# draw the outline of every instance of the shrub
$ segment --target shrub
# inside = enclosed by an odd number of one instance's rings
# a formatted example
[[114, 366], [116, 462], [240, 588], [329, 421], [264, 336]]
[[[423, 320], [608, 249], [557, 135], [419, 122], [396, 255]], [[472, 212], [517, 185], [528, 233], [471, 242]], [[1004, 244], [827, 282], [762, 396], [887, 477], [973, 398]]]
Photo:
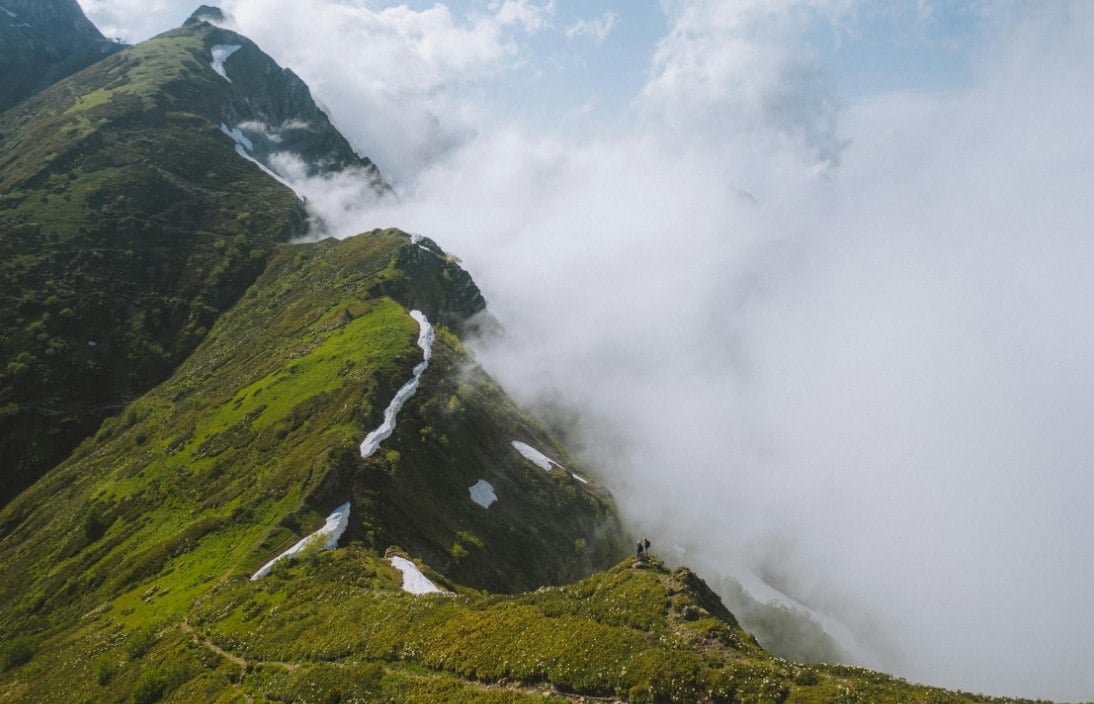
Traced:
[[96, 662], [96, 678], [99, 685], [105, 686], [112, 680], [117, 671], [117, 665], [111, 658], [103, 657]]
[[157, 668], [143, 672], [137, 681], [132, 692], [132, 704], [151, 704], [161, 699], [166, 691], [167, 685], [167, 677]]
[[32, 638], [24, 635], [16, 637], [9, 642], [0, 647], [0, 672], [4, 672], [27, 663], [32, 659], [35, 648], [35, 644]]
[[131, 660], [139, 659], [158, 641], [158, 634], [156, 626], [150, 625], [134, 631], [127, 639], [124, 644], [124, 650]]

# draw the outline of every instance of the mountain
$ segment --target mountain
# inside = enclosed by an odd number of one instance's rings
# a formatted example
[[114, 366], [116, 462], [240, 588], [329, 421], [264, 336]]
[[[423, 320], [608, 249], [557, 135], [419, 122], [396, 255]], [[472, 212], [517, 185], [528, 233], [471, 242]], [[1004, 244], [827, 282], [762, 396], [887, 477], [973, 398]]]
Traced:
[[0, 319], [0, 446], [6, 502], [0, 512], [0, 702], [444, 702], [496, 704], [592, 701], [710, 703], [917, 702], [936, 704], [1006, 701], [918, 686], [860, 668], [794, 664], [765, 651], [703, 580], [685, 566], [671, 571], [656, 557], [635, 561], [610, 492], [569, 454], [563, 441], [517, 405], [475, 360], [467, 339], [492, 323], [481, 292], [459, 262], [431, 240], [386, 228], [343, 240], [301, 241], [316, 230], [289, 179], [355, 170], [373, 184], [370, 198], [392, 197], [372, 163], [353, 153], [298, 80], [243, 37], [223, 28], [219, 11], [202, 7], [183, 27], [99, 61], [18, 103], [0, 116]]
[[356, 155], [311, 98], [307, 86], [241, 36], [195, 18], [181, 28], [119, 52], [47, 88], [0, 115], [0, 286], [7, 302], [0, 310], [0, 451], [0, 503], [5, 503], [63, 457], [107, 417], [166, 377], [187, 357], [215, 321], [261, 273], [274, 244], [309, 232], [306, 207], [277, 176], [278, 159], [318, 175], [353, 167], [370, 177], [378, 198], [391, 193], [373, 164]]
[[0, 112], [69, 75], [121, 49], [123, 45], [107, 40], [87, 18], [75, 0], [4, 0], [0, 5]]
[[[597, 700], [643, 702], [963, 702], [1002, 701], [922, 687], [857, 668], [793, 665], [768, 653], [747, 633], [704, 582], [685, 567], [670, 572], [659, 560], [616, 562], [627, 549], [610, 496], [537, 422], [514, 405], [469, 354], [460, 337], [483, 314], [484, 300], [468, 274], [433, 242], [385, 229], [345, 240], [277, 246], [264, 272], [168, 380], [137, 400], [0, 513], [0, 702], [572, 702]], [[376, 446], [367, 439], [390, 418], [393, 432]], [[265, 564], [299, 544], [297, 559]], [[332, 550], [322, 530], [339, 530]]]

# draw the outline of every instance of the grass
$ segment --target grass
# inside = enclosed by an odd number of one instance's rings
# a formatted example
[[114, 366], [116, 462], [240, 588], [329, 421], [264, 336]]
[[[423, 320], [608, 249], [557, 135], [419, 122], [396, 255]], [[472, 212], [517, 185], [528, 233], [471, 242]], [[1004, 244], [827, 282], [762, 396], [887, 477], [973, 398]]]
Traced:
[[[389, 545], [400, 545], [438, 581], [467, 594], [480, 587], [512, 592], [581, 576], [619, 556], [622, 544], [610, 495], [595, 484], [578, 487], [566, 472], [548, 473], [528, 465], [509, 445], [516, 436], [549, 448], [572, 465], [555, 441], [472, 362], [455, 335], [440, 325], [433, 359], [417, 394], [404, 408], [395, 433], [374, 457], [362, 461], [356, 447], [421, 358], [417, 327], [404, 306], [413, 302], [433, 320], [457, 319], [460, 296], [445, 288], [461, 278], [456, 264], [439, 253], [408, 260], [406, 250], [418, 250], [402, 232], [378, 231], [347, 240], [279, 247], [257, 283], [215, 324], [193, 355], [164, 383], [109, 420], [66, 461], [0, 513], [0, 558], [13, 568], [0, 574], [0, 633], [31, 632], [43, 639], [42, 668], [131, 693], [144, 666], [171, 665], [177, 656], [159, 657], [188, 613], [222, 580], [244, 581], [257, 567], [315, 528], [334, 505], [351, 500], [351, 526], [343, 540], [376, 556]], [[165, 701], [192, 687], [213, 687], [205, 674], [159, 690], [159, 675], [149, 674], [141, 692], [160, 693]], [[482, 475], [494, 484], [504, 497], [487, 512], [471, 501], [468, 489]], [[508, 701], [509, 694], [474, 687], [460, 696], [472, 701]], [[86, 638], [100, 638], [94, 663], [73, 657], [74, 649]], [[34, 682], [33, 693], [53, 693], [33, 670], [20, 669], [20, 681]], [[416, 680], [408, 691], [433, 692], [458, 685]], [[396, 572], [381, 562], [377, 578], [393, 590], [399, 585]], [[381, 692], [406, 686], [402, 679], [385, 677]]]
[[0, 309], [0, 409], [0, 454], [9, 459], [0, 470], [0, 506], [69, 454], [78, 442], [99, 428], [104, 419], [166, 378], [194, 349], [216, 320], [259, 275], [274, 245], [306, 231], [305, 211], [292, 192], [237, 156], [219, 128], [227, 84], [203, 63], [213, 28], [199, 26], [180, 29], [122, 51], [58, 83], [0, 115], [0, 288], [8, 298]]

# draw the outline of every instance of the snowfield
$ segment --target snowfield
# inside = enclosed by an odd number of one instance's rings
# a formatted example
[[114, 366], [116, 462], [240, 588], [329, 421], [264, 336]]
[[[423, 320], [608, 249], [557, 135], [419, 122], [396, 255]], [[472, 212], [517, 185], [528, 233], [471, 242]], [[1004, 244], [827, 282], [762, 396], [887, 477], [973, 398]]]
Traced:
[[306, 547], [317, 542], [321, 543], [319, 550], [327, 550], [335, 548], [341, 536], [347, 528], [350, 511], [350, 503], [346, 502], [334, 510], [327, 518], [324, 526], [299, 541], [290, 548], [267, 563], [251, 577], [252, 582], [269, 574], [274, 564], [283, 559], [294, 559]]
[[520, 441], [512, 441], [512, 446], [524, 457], [546, 471], [550, 471], [553, 465], [564, 469], [559, 463], [552, 460], [538, 450]]
[[484, 480], [480, 479], [477, 483], [469, 488], [470, 498], [477, 504], [485, 508], [489, 508], [491, 504], [497, 501], [497, 497], [494, 489], [492, 485]]
[[448, 593], [436, 585], [423, 574], [416, 564], [400, 556], [396, 556], [389, 559], [392, 565], [403, 574], [403, 590], [409, 593], [417, 595], [431, 593]]
[[405, 404], [416, 392], [419, 386], [421, 376], [427, 368], [432, 355], [432, 349], [435, 339], [435, 331], [421, 311], [415, 310], [410, 312], [411, 317], [418, 322], [420, 329], [418, 345], [423, 351], [423, 361], [414, 367], [412, 378], [403, 385], [385, 410], [383, 421], [378, 427], [367, 435], [360, 445], [361, 458], [367, 458], [374, 454], [382, 441], [390, 437], [396, 426], [397, 415]]
[[213, 60], [210, 64], [211, 68], [218, 74], [230, 83], [232, 82], [226, 73], [224, 66], [224, 62], [234, 53], [243, 47], [240, 45], [214, 45], [211, 50]]

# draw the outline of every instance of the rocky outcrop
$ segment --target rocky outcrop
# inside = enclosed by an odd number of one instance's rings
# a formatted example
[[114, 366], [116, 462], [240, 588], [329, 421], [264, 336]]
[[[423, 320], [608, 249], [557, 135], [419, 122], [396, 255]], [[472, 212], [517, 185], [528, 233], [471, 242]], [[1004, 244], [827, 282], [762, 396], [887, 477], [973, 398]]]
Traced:
[[250, 156], [277, 173], [286, 176], [287, 164], [276, 157], [292, 157], [292, 167], [303, 170], [306, 176], [315, 176], [353, 169], [363, 172], [378, 195], [393, 193], [377, 168], [368, 158], [358, 155], [315, 102], [307, 85], [291, 70], [280, 66], [254, 43], [242, 35], [215, 25], [228, 19], [220, 10], [203, 5], [179, 32], [196, 32], [201, 34], [213, 60], [221, 70], [224, 91], [217, 109], [226, 126], [244, 139], [237, 139]]

